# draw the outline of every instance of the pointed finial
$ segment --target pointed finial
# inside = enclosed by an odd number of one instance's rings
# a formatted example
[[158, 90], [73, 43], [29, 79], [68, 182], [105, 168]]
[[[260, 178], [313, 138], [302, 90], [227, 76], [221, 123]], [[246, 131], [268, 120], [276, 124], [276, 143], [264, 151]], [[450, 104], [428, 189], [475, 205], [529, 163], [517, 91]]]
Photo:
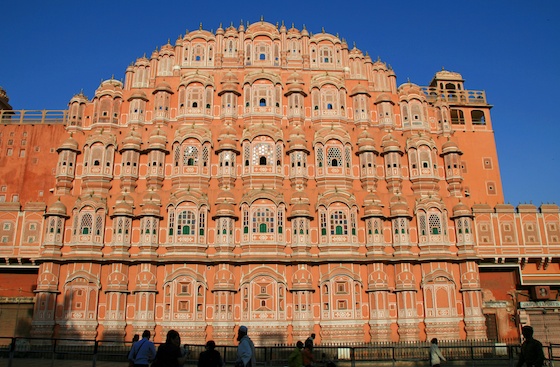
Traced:
[[325, 31], [324, 27], [322, 27], [322, 28], [322, 32], [324, 35]]
[[202, 26], [202, 22], [200, 22], [199, 26], [199, 30], [202, 30], [203, 24]]
[[264, 20], [264, 18], [262, 14], [260, 20], [262, 23]]

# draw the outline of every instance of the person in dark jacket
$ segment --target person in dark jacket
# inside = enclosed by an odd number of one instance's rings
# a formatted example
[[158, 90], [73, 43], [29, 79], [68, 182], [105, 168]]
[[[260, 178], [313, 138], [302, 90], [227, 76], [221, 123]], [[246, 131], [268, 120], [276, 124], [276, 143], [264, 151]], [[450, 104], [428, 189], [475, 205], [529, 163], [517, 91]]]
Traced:
[[175, 330], [169, 330], [166, 337], [166, 342], [160, 345], [157, 351], [156, 356], [154, 363], [152, 363], [152, 367], [181, 367], [186, 361], [186, 357], [181, 347], [181, 339], [179, 333]]
[[216, 345], [214, 341], [210, 339], [205, 346], [206, 350], [200, 353], [198, 363], [198, 367], [223, 367], [224, 363], [220, 354], [219, 351], [215, 350]]
[[541, 342], [533, 338], [533, 334], [534, 330], [531, 326], [522, 326], [522, 334], [525, 339], [521, 346], [521, 350], [519, 356], [517, 367], [522, 367], [524, 364], [528, 367], [542, 367], [544, 362], [545, 356], [544, 357], [543, 347]]

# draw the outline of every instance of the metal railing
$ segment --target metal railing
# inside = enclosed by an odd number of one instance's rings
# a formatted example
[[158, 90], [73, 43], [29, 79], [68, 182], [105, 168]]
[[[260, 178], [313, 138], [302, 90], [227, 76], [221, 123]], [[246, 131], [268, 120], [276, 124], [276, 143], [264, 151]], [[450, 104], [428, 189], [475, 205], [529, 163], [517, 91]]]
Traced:
[[0, 124], [65, 124], [67, 120], [68, 114], [68, 110], [0, 110]]
[[[131, 347], [131, 342], [120, 342], [95, 340], [20, 338], [0, 337], [0, 367], [50, 366], [63, 367], [99, 367], [122, 366], [126, 363], [128, 353]], [[313, 351], [318, 366], [323, 366], [332, 361], [339, 367], [380, 366], [394, 365], [407, 366], [427, 366], [430, 346], [429, 342], [401, 342], [399, 343], [373, 343], [353, 345], [316, 345]], [[518, 357], [520, 347], [519, 343], [503, 343], [488, 341], [440, 341], [439, 346], [447, 361], [446, 366], [478, 366], [485, 367], [494, 366], [513, 367]], [[287, 359], [295, 346], [282, 345], [280, 346], [257, 346], [256, 350], [258, 365], [268, 367], [282, 367], [287, 365]], [[548, 366], [553, 366], [555, 361], [560, 361], [560, 344], [553, 344], [543, 347]], [[233, 345], [217, 347], [227, 365], [234, 365], [237, 347]], [[199, 354], [204, 350], [204, 345], [189, 345], [190, 353], [188, 365], [196, 365]]]

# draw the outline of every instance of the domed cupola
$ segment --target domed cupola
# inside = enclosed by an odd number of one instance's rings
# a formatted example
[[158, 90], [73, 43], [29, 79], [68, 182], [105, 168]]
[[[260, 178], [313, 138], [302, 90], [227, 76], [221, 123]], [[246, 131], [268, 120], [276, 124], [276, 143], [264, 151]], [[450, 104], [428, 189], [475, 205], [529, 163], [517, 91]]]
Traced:
[[174, 93], [170, 86], [167, 82], [164, 81], [159, 83], [158, 84], [154, 89], [152, 93], [153, 94], [155, 94], [159, 92], [165, 92], [170, 94], [174, 94]]
[[441, 154], [442, 156], [450, 153], [457, 153], [461, 155], [463, 153], [462, 152], [459, 148], [456, 142], [453, 141], [449, 139], [442, 145], [442, 152]]
[[303, 88], [304, 88], [304, 83], [303, 79], [299, 73], [295, 72], [288, 77], [286, 84], [287, 84], [287, 91], [284, 96], [288, 96], [294, 93], [299, 93], [303, 95], [304, 97], [307, 96]]
[[388, 102], [392, 104], [394, 104], [394, 103], [391, 98], [389, 94], [385, 93], [381, 93], [377, 98], [376, 97], [375, 104], [378, 104], [384, 102]]
[[222, 96], [225, 93], [229, 93], [227, 92], [233, 93], [238, 96], [242, 95], [241, 94], [238, 89], [239, 87], [239, 81], [236, 74], [230, 71], [228, 71], [224, 76], [221, 82], [222, 86], [222, 90], [218, 93], [218, 96]]
[[222, 190], [216, 199], [216, 215], [212, 218], [215, 219], [221, 217], [228, 217], [236, 219], [239, 217], [235, 213], [236, 204], [234, 196], [231, 191], [226, 191]]
[[216, 35], [222, 35], [223, 37], [224, 33], [224, 30], [222, 26], [222, 23], [220, 23], [220, 24], [216, 31]]
[[451, 219], [457, 218], [460, 217], [472, 217], [473, 215], [471, 209], [465, 204], [461, 201], [459, 201], [452, 209], [452, 214]]
[[379, 198], [374, 192], [369, 192], [366, 196], [364, 200], [364, 214], [363, 218], [376, 217], [384, 217], [383, 211], [383, 207]]
[[359, 135], [357, 141], [358, 150], [355, 155], [360, 155], [360, 153], [367, 152], [373, 152], [377, 154], [378, 154], [378, 150], [375, 147], [375, 143], [373, 138], [369, 135], [368, 131], [364, 129]]
[[147, 102], [149, 100], [144, 92], [140, 90], [135, 90], [128, 99], [129, 102], [136, 99], [139, 99]]
[[412, 217], [409, 213], [409, 206], [407, 202], [403, 197], [399, 195], [396, 195], [391, 198], [390, 203], [390, 216], [393, 217]]
[[225, 125], [222, 129], [220, 134], [218, 138], [218, 145], [216, 151], [216, 155], [225, 150], [232, 151], [239, 155], [239, 151], [237, 145], [236, 130], [230, 125]]
[[167, 142], [167, 138], [165, 132], [165, 131], [158, 127], [157, 128], [153, 130], [148, 140], [148, 149], [151, 150], [158, 150], [162, 151], [167, 152], [166, 146]]
[[288, 144], [288, 150], [285, 152], [288, 154], [294, 150], [305, 151], [308, 155], [309, 151], [307, 145], [307, 141], [304, 133], [300, 126], [296, 126], [293, 130], [290, 136]]
[[47, 211], [46, 209], [45, 217], [50, 216], [55, 216], [67, 218], [69, 217], [67, 214], [67, 208], [64, 203], [61, 202], [59, 197], [55, 202], [48, 206]]
[[401, 100], [406, 99], [404, 100], [409, 100], [413, 98], [419, 99], [421, 101], [425, 101], [425, 95], [421, 88], [417, 85], [413, 83], [409, 82], [402, 84], [398, 89], [398, 93], [399, 97]]
[[132, 150], [139, 151], [141, 150], [142, 138], [140, 133], [138, 133], [135, 129], [131, 129], [129, 133], [125, 139], [123, 139], [121, 151], [128, 150]]
[[383, 150], [383, 153], [397, 152], [401, 154], [402, 156], [403, 152], [403, 151], [399, 143], [391, 133], [385, 135], [382, 140], [381, 146]]
[[154, 191], [150, 191], [145, 194], [142, 201], [141, 206], [141, 216], [149, 216], [156, 217], [161, 219], [160, 211], [161, 203], [161, 199], [159, 195]]
[[118, 95], [122, 96], [123, 83], [113, 78], [101, 82], [101, 83], [94, 96], [99, 97], [103, 95], [108, 94], [112, 96]]
[[370, 97], [369, 91], [368, 91], [367, 87], [360, 83], [357, 84], [357, 85], [353, 87], [351, 91], [349, 96], [352, 97], [353, 97], [359, 94], [364, 94]]
[[116, 203], [113, 209], [113, 213], [111, 217], [119, 216], [134, 217], [133, 208], [134, 210], [133, 203], [133, 198], [125, 194], [120, 194], [116, 199]]
[[309, 198], [304, 191], [296, 191], [292, 197], [291, 202], [291, 213], [288, 217], [288, 220], [298, 217], [305, 217], [313, 220], [313, 216], [311, 215]]
[[78, 153], [80, 152], [78, 142], [73, 138], [72, 133], [61, 145], [56, 151], [60, 153], [61, 151], [66, 150], [72, 151]]

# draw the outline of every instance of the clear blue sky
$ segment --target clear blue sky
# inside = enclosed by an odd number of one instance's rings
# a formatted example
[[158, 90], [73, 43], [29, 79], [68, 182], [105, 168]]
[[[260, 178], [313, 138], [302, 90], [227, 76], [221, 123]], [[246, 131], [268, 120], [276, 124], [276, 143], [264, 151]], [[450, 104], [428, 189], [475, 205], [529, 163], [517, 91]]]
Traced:
[[310, 32], [317, 33], [324, 27], [325, 31], [345, 38], [348, 43], [391, 65], [396, 72], [399, 85], [409, 80], [419, 85], [427, 85], [436, 72], [442, 68], [463, 74], [466, 89], [486, 90], [488, 102], [494, 106], [491, 113], [498, 147], [499, 161], [506, 201], [512, 204], [531, 202], [537, 205], [550, 202], [560, 203], [560, 152], [559, 148], [560, 120], [558, 116], [560, 79], [560, 0], [492, 0], [398, 1], [384, 0], [324, 1], [288, 0], [279, 2], [246, 0], [234, 1], [167, 1], [123, 0], [67, 1], [5, 1], [0, 8], [2, 16], [0, 24], [0, 85], [8, 92], [13, 109], [65, 109], [72, 96], [82, 90], [90, 99], [101, 80], [112, 77], [123, 79], [126, 66], [145, 54], [149, 56], [154, 49], [203, 24], [204, 29], [215, 31], [221, 23], [225, 26], [264, 19], [274, 24], [284, 22], [289, 28], [293, 23], [299, 30], [305, 25]]

